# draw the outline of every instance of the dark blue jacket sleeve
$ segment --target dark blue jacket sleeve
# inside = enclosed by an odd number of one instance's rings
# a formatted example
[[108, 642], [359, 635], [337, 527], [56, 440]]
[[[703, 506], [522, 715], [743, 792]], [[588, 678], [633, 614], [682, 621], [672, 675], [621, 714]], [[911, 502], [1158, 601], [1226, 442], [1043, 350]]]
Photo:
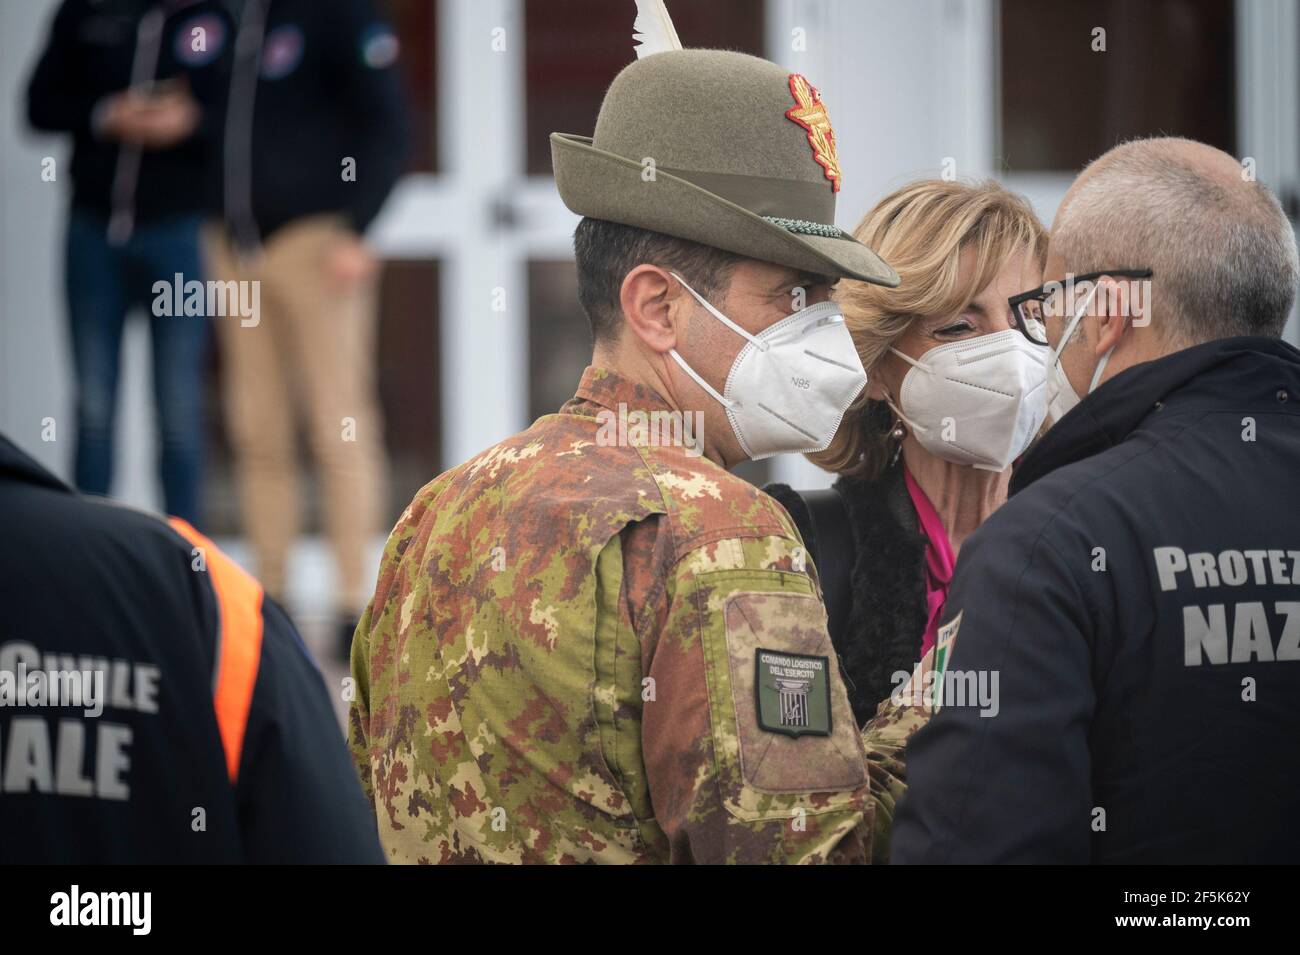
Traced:
[[93, 110], [102, 92], [87, 80], [77, 37], [85, 13], [83, 0], [64, 0], [55, 16], [48, 41], [29, 82], [27, 97], [28, 119], [34, 129], [49, 132], [88, 132]]
[[1089, 553], [1081, 536], [1054, 526], [1054, 509], [1015, 498], [991, 518], [963, 547], [944, 615], [946, 624], [961, 616], [948, 667], [955, 677], [983, 679], [993, 691], [986, 716], [978, 705], [946, 705], [912, 739], [906, 752], [908, 789], [900, 804], [892, 844], [892, 861], [904, 863], [1087, 863], [1091, 820], [1089, 727], [1095, 704], [1091, 678], [1091, 611], [1076, 574], [1089, 572]]
[[272, 600], [265, 600], [263, 647], [246, 733], [237, 788], [238, 808], [247, 861], [257, 863], [383, 863], [374, 816], [364, 797], [346, 749], [343, 734], [320, 673], [290, 621]]

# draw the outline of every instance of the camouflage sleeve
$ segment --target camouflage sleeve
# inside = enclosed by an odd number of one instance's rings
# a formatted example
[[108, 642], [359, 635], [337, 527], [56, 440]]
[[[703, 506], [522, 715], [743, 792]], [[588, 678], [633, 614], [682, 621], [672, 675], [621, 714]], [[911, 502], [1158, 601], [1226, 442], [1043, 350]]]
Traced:
[[369, 756], [368, 732], [369, 728], [369, 677], [367, 663], [370, 628], [373, 606], [373, 599], [365, 610], [354, 636], [351, 654], [352, 691], [354, 695], [349, 705], [348, 722], [348, 745], [350, 754], [368, 804], [374, 810], [374, 791]]
[[669, 841], [672, 860], [707, 863], [864, 862], [869, 859], [873, 807], [861, 741], [835, 661], [822, 602], [804, 568], [797, 539], [774, 537], [715, 540], [684, 555], [669, 573], [665, 610], [653, 633], [642, 635], [643, 671], [647, 678], [642, 730], [644, 760], [654, 811]]
[[375, 806], [373, 773], [371, 757], [372, 716], [370, 702], [372, 667], [382, 668], [392, 664], [391, 644], [380, 641], [380, 646], [372, 647], [372, 632], [394, 593], [402, 586], [410, 569], [403, 565], [402, 558], [418, 532], [422, 517], [436, 494], [444, 475], [421, 490], [399, 518], [386, 543], [381, 562], [375, 593], [365, 609], [354, 635], [350, 658], [350, 670], [352, 681], [348, 717], [348, 747], [364, 792], [373, 812]]
[[[912, 680], [881, 702], [874, 717], [864, 727], [861, 734], [871, 781], [871, 796], [875, 809], [872, 848], [873, 862], [883, 864], [889, 861], [891, 837], [895, 810], [906, 788], [905, 748], [912, 735], [928, 722], [932, 711], [912, 692], [917, 678], [915, 671]], [[929, 668], [933, 650], [918, 664], [917, 671], [923, 673]]]

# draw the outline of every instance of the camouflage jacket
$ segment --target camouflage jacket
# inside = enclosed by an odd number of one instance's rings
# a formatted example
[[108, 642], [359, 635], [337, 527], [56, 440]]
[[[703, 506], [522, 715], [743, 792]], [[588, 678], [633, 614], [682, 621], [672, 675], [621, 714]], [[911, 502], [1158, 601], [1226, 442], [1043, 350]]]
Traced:
[[588, 368], [576, 396], [560, 410], [427, 484], [403, 514], [388, 541], [375, 594], [358, 628], [351, 659], [357, 694], [350, 711], [350, 744], [389, 860], [408, 862], [801, 862], [870, 860], [878, 805], [886, 821], [901, 787], [897, 719], [891, 718], [869, 762], [838, 673], [817, 588], [791, 520], [774, 499], [685, 447], [603, 439], [614, 414], [669, 410], [657, 394], [607, 371]]

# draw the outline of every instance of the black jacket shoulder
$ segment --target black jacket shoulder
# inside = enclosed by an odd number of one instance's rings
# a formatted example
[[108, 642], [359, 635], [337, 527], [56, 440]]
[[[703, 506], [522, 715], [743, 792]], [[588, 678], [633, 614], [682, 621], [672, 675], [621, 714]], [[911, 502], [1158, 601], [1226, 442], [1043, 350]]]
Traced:
[[0, 670], [41, 668], [105, 674], [101, 712], [10, 701], [0, 708], [0, 744], [7, 754], [15, 743], [30, 755], [30, 771], [0, 777], [0, 861], [101, 863], [382, 861], [373, 819], [348, 758], [339, 725], [321, 677], [290, 621], [273, 601], [263, 599], [260, 653], [243, 736], [237, 782], [232, 786], [212, 693], [222, 638], [216, 592], [190, 541], [157, 515], [76, 493], [0, 436], [0, 598], [7, 611], [0, 620]]
[[[963, 546], [943, 620], [952, 640], [944, 688], [979, 688], [977, 699], [952, 697], [907, 746], [909, 789], [894, 819], [894, 862], [1248, 863], [1294, 861], [1300, 846], [1292, 821], [1300, 772], [1294, 727], [1300, 719], [1300, 612], [1294, 599], [1300, 571], [1293, 475], [1300, 472], [1300, 352], [1274, 340], [1241, 338], [1206, 343], [1121, 371], [1063, 417], [1028, 454], [1013, 478], [1011, 498]], [[1225, 787], [1205, 782], [1228, 780], [1233, 810], [1224, 812]]]

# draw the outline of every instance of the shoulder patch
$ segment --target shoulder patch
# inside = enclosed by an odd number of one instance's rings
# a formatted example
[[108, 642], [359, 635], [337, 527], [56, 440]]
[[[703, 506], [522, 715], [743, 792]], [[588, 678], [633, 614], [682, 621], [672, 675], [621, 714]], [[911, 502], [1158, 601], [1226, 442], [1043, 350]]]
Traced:
[[[766, 793], [837, 792], [856, 789], [865, 780], [866, 770], [847, 698], [834, 671], [835, 659], [819, 597], [809, 592], [736, 590], [724, 600], [719, 665], [727, 669], [741, 776], [745, 785]], [[706, 647], [706, 658], [714, 653]]]
[[788, 653], [758, 647], [755, 652], [755, 681], [757, 720], [760, 729], [796, 738], [803, 735], [829, 735], [831, 730], [831, 713], [828, 657]]
[[947, 665], [951, 656], [952, 649], [958, 634], [964, 611], [961, 611], [947, 624], [939, 628], [937, 632], [934, 650], [934, 668], [936, 681], [942, 680]]
[[943, 703], [944, 676], [959, 629], [964, 610], [947, 624], [938, 629], [935, 643], [915, 666], [907, 683], [894, 691], [878, 710], [878, 718], [883, 712], [886, 704], [891, 704], [894, 709], [924, 708], [928, 717], [938, 713]]

